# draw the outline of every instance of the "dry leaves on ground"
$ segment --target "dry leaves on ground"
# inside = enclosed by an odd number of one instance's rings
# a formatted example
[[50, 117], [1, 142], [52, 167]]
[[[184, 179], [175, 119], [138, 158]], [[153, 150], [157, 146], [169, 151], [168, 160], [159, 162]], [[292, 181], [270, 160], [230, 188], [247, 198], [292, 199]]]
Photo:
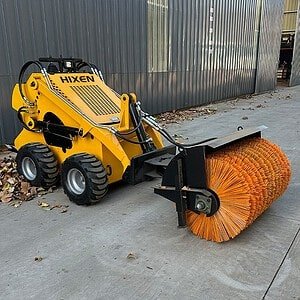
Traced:
[[34, 198], [35, 196], [44, 194], [52, 191], [52, 189], [47, 191], [42, 188], [33, 187], [25, 180], [23, 176], [19, 175], [16, 168], [16, 163], [14, 157], [8, 156], [0, 159], [0, 202], [9, 203], [9, 201], [12, 206], [16, 207], [20, 206], [23, 201], [28, 201]]
[[44, 210], [48, 211], [52, 210], [56, 208], [60, 210], [61, 213], [64, 213], [68, 211], [68, 209], [69, 205], [65, 205], [57, 203], [53, 205], [51, 205], [47, 202], [43, 200], [37, 202], [38, 206]]
[[166, 112], [161, 114], [157, 116], [157, 121], [163, 125], [173, 123], [178, 123], [187, 120], [192, 120], [197, 117], [201, 116], [205, 116], [215, 114], [217, 111], [217, 109], [210, 107], [194, 107], [196, 108], [192, 108], [183, 110], [174, 110], [171, 112]]

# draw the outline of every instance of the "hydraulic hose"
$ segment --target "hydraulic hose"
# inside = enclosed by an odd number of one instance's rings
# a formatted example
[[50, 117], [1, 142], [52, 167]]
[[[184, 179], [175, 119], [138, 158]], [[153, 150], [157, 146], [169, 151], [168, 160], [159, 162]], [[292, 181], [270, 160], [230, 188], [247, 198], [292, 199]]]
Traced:
[[27, 61], [29, 62], [25, 63], [21, 69], [19, 74], [18, 83], [20, 94], [22, 98], [26, 104], [26, 105], [31, 106], [33, 105], [33, 103], [29, 101], [25, 95], [24, 96], [23, 88], [22, 83], [23, 85], [23, 79], [25, 72], [28, 68], [30, 65], [34, 64], [39, 67], [42, 73], [43, 73], [43, 68], [44, 68], [42, 64], [38, 61]]
[[27, 112], [27, 108], [24, 106], [20, 108], [19, 109], [17, 113], [17, 116], [23, 127], [27, 130], [31, 132], [41, 132], [41, 130], [35, 130], [28, 127], [27, 125], [24, 121], [22, 117], [22, 112]]
[[122, 135], [121, 135], [116, 131], [114, 131], [114, 134], [118, 137], [125, 140], [126, 141], [133, 144], [137, 144], [139, 145], [146, 144], [150, 141], [149, 140], [143, 141], [134, 141], [129, 139]]
[[176, 146], [181, 149], [183, 149], [199, 145], [206, 142], [216, 139], [217, 138], [211, 138], [203, 140], [198, 142], [187, 144], [183, 144], [176, 142], [166, 130], [161, 127], [159, 123], [157, 123], [155, 119], [151, 116], [148, 114], [144, 112], [142, 112], [143, 114], [143, 118], [147, 123], [149, 125], [157, 131], [162, 135], [172, 144]]
[[102, 81], [104, 81], [104, 79], [102, 73], [97, 67], [95, 64], [90, 63], [86, 62], [84, 62], [80, 63], [77, 67], [78, 72], [81, 68], [82, 68], [86, 66], [89, 67], [92, 72], [98, 76], [99, 76]]
[[164, 129], [160, 129], [159, 132], [171, 143], [179, 148], [183, 149], [199, 145], [212, 140], [217, 139], [215, 138], [209, 138], [198, 142], [186, 144], [182, 144], [175, 141], [168, 132]]
[[117, 131], [118, 134], [122, 136], [127, 135], [129, 135], [135, 132], [136, 132], [137, 129], [141, 126], [142, 122], [142, 118], [140, 118], [139, 121], [138, 125], [134, 128], [131, 130], [124, 133], [119, 131]]
[[78, 71], [82, 68], [87, 66], [87, 68], [88, 66], [93, 73], [93, 65], [87, 62], [80, 62], [82, 63], [78, 64], [77, 69]]

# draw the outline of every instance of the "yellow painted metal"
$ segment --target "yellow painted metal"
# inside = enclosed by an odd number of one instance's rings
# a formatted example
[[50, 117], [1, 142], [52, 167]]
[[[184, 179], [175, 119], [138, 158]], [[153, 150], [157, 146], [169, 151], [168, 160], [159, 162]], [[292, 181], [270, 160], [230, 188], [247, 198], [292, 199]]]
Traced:
[[125, 131], [129, 130], [131, 124], [130, 120], [129, 111], [129, 96], [126, 94], [122, 94], [120, 100], [121, 98], [121, 105], [120, 118], [120, 122], [118, 130], [121, 131]]
[[70, 101], [84, 114], [95, 122], [98, 123], [111, 123], [111, 118], [115, 117], [119, 117], [120, 109], [120, 99], [99, 77], [93, 74], [83, 73], [76, 73], [72, 74], [68, 73], [63, 75], [58, 73], [59, 74], [50, 75], [50, 80], [55, 89], [59, 92], [63, 93], [64, 97]]
[[[80, 129], [80, 135], [72, 138], [72, 149], [64, 149], [60, 147], [48, 145], [55, 155], [59, 163], [62, 164], [66, 158], [72, 155], [85, 152], [96, 156], [103, 164], [108, 171], [108, 176], [109, 184], [121, 180], [126, 168], [130, 165], [130, 161], [132, 157], [142, 154], [141, 147], [116, 137], [109, 129], [113, 127], [117, 130], [126, 132], [131, 129], [132, 125], [130, 121], [128, 107], [128, 103], [122, 104], [122, 100], [96, 75], [87, 73], [73, 73], [49, 75], [50, 81], [54, 89], [49, 88], [46, 79], [39, 73], [33, 73], [22, 87], [26, 96], [34, 105], [30, 108], [26, 107], [24, 102], [20, 94], [18, 85], [15, 86], [12, 97], [12, 105], [14, 109], [18, 111], [21, 107], [25, 107], [21, 114], [24, 121], [27, 125], [31, 122], [43, 121], [46, 113], [52, 112], [62, 121], [64, 125]], [[36, 142], [47, 144], [43, 133], [33, 132], [23, 129], [15, 140], [14, 145], [18, 149], [29, 143]], [[152, 138], [157, 149], [164, 147], [162, 141], [160, 134], [144, 123], [147, 134]], [[139, 141], [135, 133], [126, 137], [132, 140]], [[115, 122], [119, 120], [122, 122]]]
[[131, 96], [132, 101], [136, 103], [137, 101], [137, 97], [135, 93], [130, 93], [130, 98]]

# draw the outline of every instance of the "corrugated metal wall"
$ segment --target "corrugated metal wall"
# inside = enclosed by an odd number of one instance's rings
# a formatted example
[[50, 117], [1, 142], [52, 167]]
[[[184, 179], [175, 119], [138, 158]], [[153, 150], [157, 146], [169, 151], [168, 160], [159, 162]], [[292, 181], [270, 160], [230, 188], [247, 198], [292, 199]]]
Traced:
[[154, 112], [202, 104], [221, 99], [233, 97], [238, 95], [250, 93], [254, 91], [256, 59], [256, 52], [253, 47], [255, 43], [256, 7], [257, 1], [253, 0], [241, 1], [230, 0], [222, 1], [176, 0], [172, 1], [158, 0], [148, 0], [149, 8], [148, 15], [154, 24], [149, 27], [148, 43], [149, 47], [148, 65], [149, 77], [148, 101], [150, 110]]
[[78, 0], [0, 0], [0, 56], [1, 60], [0, 69], [0, 132], [1, 136], [0, 143], [11, 142], [19, 127], [15, 114], [10, 107], [11, 90], [17, 79], [18, 73], [23, 63], [29, 60], [48, 55], [56, 56], [61, 55], [65, 56], [82, 57], [86, 60], [96, 63], [104, 72], [107, 81], [119, 91], [138, 90], [143, 92], [141, 96], [147, 95], [144, 89], [146, 82], [145, 76], [147, 67], [147, 44], [144, 40], [147, 35], [147, 2], [138, 0], [88, 0], [84, 1]]
[[281, 1], [262, 1], [261, 5], [262, 5], [260, 27], [258, 50], [257, 72], [255, 93], [276, 89], [275, 88], [277, 80], [277, 73], [280, 49], [281, 41], [281, 33], [283, 16], [284, 8], [284, 3]]
[[294, 33], [295, 31], [296, 24], [297, 18], [297, 12], [299, 0], [285, 0], [284, 3], [284, 12], [283, 23], [282, 32], [285, 33]]
[[[283, 0], [113, 0], [1, 0], [0, 5], [0, 138], [0, 143], [11, 142], [18, 128], [15, 115], [10, 108], [10, 94], [21, 65], [27, 60], [49, 55], [78, 56], [96, 63], [103, 71], [107, 82], [118, 91], [136, 91], [143, 104], [144, 109], [152, 113], [202, 104], [243, 94], [254, 93], [256, 83], [259, 91], [274, 88], [273, 83], [276, 77], [273, 68], [277, 63], [279, 51], [276, 41], [272, 44], [280, 31], [280, 14], [282, 14]], [[260, 22], [260, 2], [262, 1], [264, 9]], [[265, 62], [258, 65], [257, 54]], [[259, 23], [263, 26], [258, 35]], [[266, 41], [268, 46], [263, 46]], [[261, 49], [257, 50], [259, 44]]]
[[300, 83], [300, 0], [299, 2], [297, 18], [295, 35], [295, 39], [293, 55], [292, 67], [290, 80], [289, 85], [292, 86], [299, 85]]

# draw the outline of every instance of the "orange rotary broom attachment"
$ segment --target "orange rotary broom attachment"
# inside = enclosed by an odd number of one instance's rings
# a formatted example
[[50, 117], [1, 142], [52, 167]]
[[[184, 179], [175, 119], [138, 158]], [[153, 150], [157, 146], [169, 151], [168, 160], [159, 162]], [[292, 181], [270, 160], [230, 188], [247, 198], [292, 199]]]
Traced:
[[291, 170], [289, 162], [286, 156], [279, 147], [261, 137], [261, 131], [264, 127], [253, 129], [241, 130], [227, 137], [213, 140], [199, 146], [184, 149], [175, 156], [164, 172], [162, 184], [155, 192], [176, 203], [179, 227], [188, 225], [192, 232], [196, 235], [207, 240], [218, 242], [226, 241], [236, 236], [247, 227], [271, 205], [287, 188], [291, 175]]

